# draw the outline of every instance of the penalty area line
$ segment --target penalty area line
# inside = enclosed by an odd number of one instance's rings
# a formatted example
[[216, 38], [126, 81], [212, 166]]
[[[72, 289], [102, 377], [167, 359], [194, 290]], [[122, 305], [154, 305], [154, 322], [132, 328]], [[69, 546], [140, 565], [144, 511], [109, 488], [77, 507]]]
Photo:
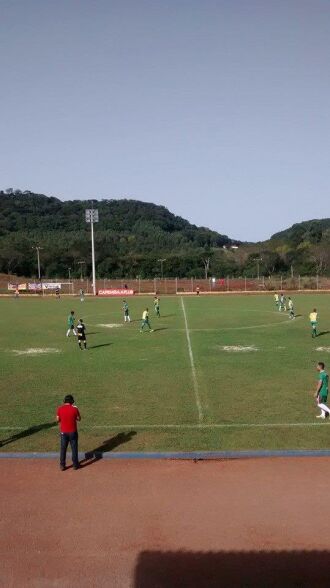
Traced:
[[192, 374], [193, 384], [195, 396], [196, 406], [197, 406], [199, 423], [203, 420], [203, 411], [201, 402], [199, 394], [199, 390], [197, 376], [196, 371], [192, 349], [189, 331], [188, 324], [184, 302], [181, 295], [181, 304], [184, 318], [185, 326], [185, 330], [187, 342], [190, 361]]

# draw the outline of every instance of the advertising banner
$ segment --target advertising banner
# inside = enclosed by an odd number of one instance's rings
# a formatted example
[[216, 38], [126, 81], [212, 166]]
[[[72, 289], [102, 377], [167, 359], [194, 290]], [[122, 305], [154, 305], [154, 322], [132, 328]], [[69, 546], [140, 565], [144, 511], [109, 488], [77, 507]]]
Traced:
[[11, 291], [16, 291], [17, 288], [20, 291], [26, 291], [27, 289], [27, 284], [25, 283], [18, 284], [8, 283], [8, 290]]
[[43, 290], [50, 290], [61, 289], [61, 283], [47, 282], [43, 282], [42, 285]]
[[98, 295], [101, 296], [114, 296], [125, 297], [134, 295], [134, 290], [130, 289], [126, 289], [122, 288], [123, 289], [101, 289], [98, 291]]
[[28, 285], [28, 289], [32, 291], [51, 290], [61, 289], [61, 283], [49, 282], [44, 282], [42, 283], [29, 283]]

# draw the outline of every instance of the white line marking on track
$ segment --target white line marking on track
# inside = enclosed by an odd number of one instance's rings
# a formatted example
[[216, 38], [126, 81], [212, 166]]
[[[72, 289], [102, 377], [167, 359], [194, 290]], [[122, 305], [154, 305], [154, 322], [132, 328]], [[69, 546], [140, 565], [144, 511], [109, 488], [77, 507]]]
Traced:
[[199, 424], [203, 419], [203, 411], [201, 402], [199, 394], [199, 390], [197, 376], [195, 366], [192, 349], [186, 312], [183, 297], [181, 297], [181, 304], [184, 318], [186, 335], [188, 348], [191, 367], [193, 383], [196, 403], [197, 408], [198, 412]]

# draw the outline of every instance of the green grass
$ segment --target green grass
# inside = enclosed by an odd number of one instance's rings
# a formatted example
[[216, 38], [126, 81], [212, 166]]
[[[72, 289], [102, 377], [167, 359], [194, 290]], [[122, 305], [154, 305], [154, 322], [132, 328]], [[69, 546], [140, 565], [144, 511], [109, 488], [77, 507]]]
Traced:
[[[289, 322], [287, 314], [275, 312], [272, 294], [255, 296], [234, 295], [213, 297], [162, 297], [161, 302], [161, 319], [154, 318], [152, 299], [137, 297], [129, 301], [133, 323], [116, 328], [106, 328], [100, 324], [122, 324], [121, 299], [87, 299], [83, 304], [77, 299], [1, 299], [0, 360], [0, 437], [4, 442], [1, 451], [49, 451], [58, 449], [57, 429], [52, 427], [56, 408], [66, 393], [73, 393], [82, 414], [80, 445], [82, 451], [93, 450], [119, 433], [137, 433], [120, 437], [123, 443], [116, 448], [121, 451], [194, 450], [317, 448], [329, 448], [329, 423], [315, 420], [316, 410], [313, 398], [316, 376], [315, 365], [318, 360], [330, 361], [330, 353], [317, 351], [316, 347], [330, 347], [330, 308], [328, 295], [298, 295], [294, 296], [297, 319]], [[75, 338], [65, 338], [67, 316], [71, 308], [75, 309], [77, 318], [82, 315], [88, 327], [88, 352], [79, 351]], [[315, 304], [319, 310], [321, 335], [314, 341], [310, 335], [308, 315]], [[147, 303], [151, 310], [151, 322], [156, 332], [139, 334], [140, 315]], [[194, 385], [182, 304], [184, 300], [197, 381], [197, 389]], [[58, 353], [38, 355], [17, 355], [14, 350], [21, 351], [30, 348], [56, 348]], [[256, 347], [256, 351], [238, 352], [223, 351], [224, 346]], [[202, 415], [200, 420], [195, 396], [199, 398]], [[281, 426], [298, 422], [304, 426]], [[23, 432], [31, 427], [38, 427], [27, 434]], [[18, 438], [5, 442], [11, 435]]]

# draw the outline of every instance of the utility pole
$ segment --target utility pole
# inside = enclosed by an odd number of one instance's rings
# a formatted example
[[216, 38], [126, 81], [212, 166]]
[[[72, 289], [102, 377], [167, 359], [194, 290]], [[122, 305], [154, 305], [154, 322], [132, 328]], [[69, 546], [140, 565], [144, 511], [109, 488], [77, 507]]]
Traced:
[[96, 210], [92, 208], [93, 209], [86, 209], [85, 212], [85, 216], [86, 222], [91, 224], [91, 233], [92, 255], [92, 278], [93, 294], [95, 297], [96, 293], [96, 282], [95, 263], [95, 259], [94, 236], [94, 223], [98, 222], [99, 220], [98, 210]]
[[161, 265], [161, 277], [163, 280], [163, 265], [166, 260], [167, 259], [158, 259], [158, 263], [159, 261]]
[[82, 283], [83, 281], [83, 266], [87, 263], [84, 261], [78, 261], [78, 265], [80, 265], [80, 279]]
[[69, 267], [68, 267], [69, 283], [69, 292], [70, 290], [70, 285], [71, 287], [71, 291], [72, 291], [71, 276], [71, 269], [73, 268]]
[[40, 250], [44, 249], [43, 248], [39, 246], [34, 246], [36, 247], [32, 247], [32, 249], [36, 250], [37, 254], [37, 259], [38, 273], [38, 277], [39, 281], [41, 280], [41, 276], [40, 259]]
[[260, 258], [255, 258], [255, 260], [257, 263], [257, 278], [259, 281], [260, 277], [260, 262], [263, 261], [262, 257], [258, 257]]

